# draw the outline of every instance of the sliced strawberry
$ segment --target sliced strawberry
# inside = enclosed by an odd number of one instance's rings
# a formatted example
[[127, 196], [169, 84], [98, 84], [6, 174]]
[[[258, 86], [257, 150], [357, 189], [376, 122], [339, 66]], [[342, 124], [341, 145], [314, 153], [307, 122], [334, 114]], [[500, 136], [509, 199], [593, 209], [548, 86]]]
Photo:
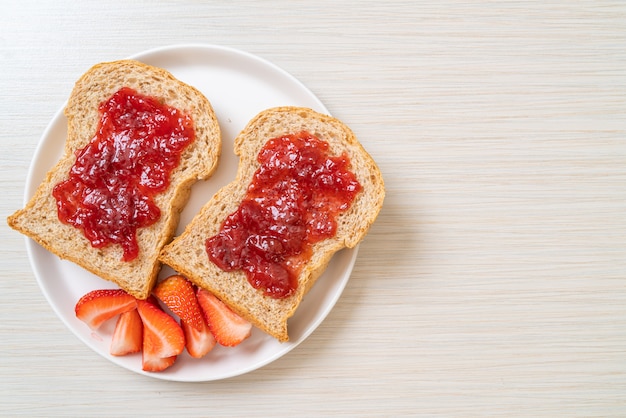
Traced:
[[143, 339], [143, 324], [137, 309], [134, 309], [123, 313], [119, 316], [112, 338], [110, 349], [110, 353], [115, 356], [122, 356], [141, 351]]
[[237, 345], [250, 336], [252, 327], [251, 323], [242, 318], [225, 305], [224, 303], [207, 290], [203, 289], [199, 289], [197, 293], [198, 301], [204, 313], [208, 325], [217, 342], [224, 346], [232, 347]]
[[185, 335], [186, 345], [186, 349], [191, 356], [195, 358], [201, 358], [213, 349], [216, 344], [216, 340], [208, 327], [204, 321], [202, 321], [203, 329], [199, 331], [181, 319], [181, 326]]
[[158, 372], [162, 371], [171, 366], [176, 362], [177, 356], [172, 356], [163, 358], [155, 356], [144, 351], [142, 354], [142, 369], [145, 371], [154, 372]]
[[138, 311], [144, 326], [143, 331], [143, 352], [150, 357], [155, 357], [164, 358], [178, 355], [184, 350], [185, 344], [185, 338], [182, 329], [173, 317], [151, 302], [141, 300], [137, 300]]
[[185, 277], [178, 275], [173, 275], [160, 282], [153, 290], [153, 294], [160, 300], [174, 313], [189, 325], [193, 326], [196, 330], [201, 331], [203, 327], [203, 314], [198, 304], [193, 286]]
[[76, 317], [87, 324], [90, 328], [95, 330], [108, 320], [119, 314], [132, 310], [136, 307], [136, 299], [131, 295], [120, 289], [102, 289], [91, 291], [80, 298], [75, 307], [75, 311]]

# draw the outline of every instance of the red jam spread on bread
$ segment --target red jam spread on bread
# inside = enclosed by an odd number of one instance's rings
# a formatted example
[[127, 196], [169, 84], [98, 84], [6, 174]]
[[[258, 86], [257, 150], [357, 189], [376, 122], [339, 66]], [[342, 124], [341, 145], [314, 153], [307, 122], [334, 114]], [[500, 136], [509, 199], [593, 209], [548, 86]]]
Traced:
[[186, 146], [194, 140], [193, 122], [190, 116], [162, 103], [156, 98], [140, 94], [125, 86], [99, 105], [100, 118], [95, 135], [85, 147], [76, 152], [76, 161], [70, 170], [68, 179], [56, 185], [53, 190], [60, 221], [81, 229], [94, 248], [100, 248], [110, 244], [120, 244], [123, 249], [123, 261], [130, 261], [138, 257], [139, 251], [136, 235], [138, 228], [150, 226], [160, 219], [160, 211], [154, 200], [156, 195], [166, 190], [170, 183], [170, 174], [179, 164], [180, 156]]
[[252, 287], [263, 290], [265, 295], [275, 298], [284, 298], [294, 293], [297, 288], [297, 278], [303, 266], [311, 257], [313, 244], [335, 235], [337, 227], [336, 216], [349, 209], [361, 187], [355, 175], [349, 170], [350, 162], [346, 153], [338, 156], [330, 156], [329, 144], [306, 132], [301, 132], [270, 139], [261, 150], [257, 158], [260, 166], [255, 173], [245, 196], [237, 210], [225, 219], [218, 234], [206, 240], [206, 249], [210, 260], [224, 271], [244, 270]]

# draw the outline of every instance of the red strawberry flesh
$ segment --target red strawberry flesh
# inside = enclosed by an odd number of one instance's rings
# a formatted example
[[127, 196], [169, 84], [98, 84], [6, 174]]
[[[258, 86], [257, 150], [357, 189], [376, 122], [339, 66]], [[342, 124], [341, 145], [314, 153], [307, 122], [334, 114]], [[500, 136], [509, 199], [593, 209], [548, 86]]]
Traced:
[[141, 351], [143, 339], [143, 325], [137, 309], [135, 309], [122, 313], [118, 318], [112, 338], [110, 349], [110, 354], [117, 356], [122, 356]]
[[185, 338], [182, 329], [173, 317], [151, 302], [137, 300], [138, 311], [144, 326], [143, 331], [143, 352], [150, 357], [155, 357], [164, 358], [179, 355], [184, 350], [185, 344]]
[[142, 370], [150, 372], [160, 372], [166, 369], [174, 364], [178, 356], [172, 356], [163, 358], [152, 355], [144, 351], [142, 354]]
[[87, 324], [91, 329], [95, 330], [108, 320], [116, 316], [136, 308], [136, 299], [131, 295], [120, 289], [101, 289], [89, 292], [79, 299], [75, 307], [75, 311], [76, 317]]
[[186, 344], [186, 348], [191, 357], [196, 358], [201, 358], [211, 351], [216, 344], [216, 340], [203, 319], [203, 329], [199, 331], [181, 319], [181, 326], [185, 335]]
[[237, 345], [250, 336], [252, 327], [251, 323], [239, 316], [220, 300], [210, 292], [204, 289], [199, 289], [197, 293], [197, 299], [205, 315], [206, 321], [217, 342], [222, 345], [232, 347]]

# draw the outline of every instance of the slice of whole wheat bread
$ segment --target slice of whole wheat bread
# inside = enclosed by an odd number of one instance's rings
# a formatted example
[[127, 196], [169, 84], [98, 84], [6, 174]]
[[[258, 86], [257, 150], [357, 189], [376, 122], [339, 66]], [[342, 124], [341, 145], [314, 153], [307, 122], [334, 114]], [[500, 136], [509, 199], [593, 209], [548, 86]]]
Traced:
[[[382, 175], [374, 161], [364, 149], [350, 129], [337, 119], [306, 108], [292, 107], [281, 107], [265, 110], [252, 119], [235, 140], [234, 149], [240, 160], [236, 178], [216, 193], [180, 235], [163, 248], [160, 260], [186, 276], [197, 285], [210, 291], [225, 302], [230, 308], [262, 330], [282, 342], [288, 341], [287, 321], [295, 312], [304, 296], [324, 270], [335, 252], [346, 247], [353, 248], [362, 240], [381, 209], [385, 193]], [[228, 272], [222, 270], [209, 260], [204, 242], [217, 233], [226, 217], [237, 209], [259, 165], [256, 158], [263, 145], [272, 138], [305, 131], [330, 144], [330, 154], [337, 155], [347, 152], [352, 170], [362, 187], [349, 210], [340, 214], [337, 219], [337, 231], [335, 236], [314, 244], [312, 258], [303, 268], [298, 278], [298, 289], [287, 298], [278, 299], [267, 296], [250, 285], [245, 274], [240, 270]]]
[[[63, 155], [56, 165], [51, 169], [26, 206], [7, 218], [11, 227], [33, 239], [49, 251], [64, 259], [70, 260], [104, 279], [113, 282], [137, 298], [144, 299], [148, 297], [161, 267], [158, 256], [163, 246], [171, 240], [178, 222], [180, 212], [187, 201], [192, 183], [210, 177], [216, 167], [221, 151], [221, 137], [220, 128], [211, 105], [207, 98], [196, 89], [176, 79], [167, 71], [132, 60], [121, 60], [94, 65], [76, 82], [64, 111], [68, 124], [68, 132]], [[76, 160], [75, 151], [84, 148], [95, 135], [100, 118], [99, 105], [123, 87], [128, 87], [143, 95], [154, 97], [163, 103], [192, 116], [195, 136], [194, 141], [184, 149], [178, 166], [172, 171], [169, 188], [153, 198], [161, 213], [157, 222], [136, 232], [140, 255], [131, 261], [122, 261], [123, 250], [120, 245], [111, 244], [102, 248], [94, 248], [79, 228], [59, 222], [56, 201], [51, 192], [56, 185], [68, 178], [70, 169]]]

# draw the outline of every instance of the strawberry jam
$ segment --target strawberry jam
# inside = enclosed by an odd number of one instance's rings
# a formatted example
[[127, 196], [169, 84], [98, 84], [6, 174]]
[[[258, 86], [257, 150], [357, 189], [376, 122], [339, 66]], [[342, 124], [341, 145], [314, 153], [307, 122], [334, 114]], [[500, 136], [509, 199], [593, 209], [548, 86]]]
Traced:
[[110, 244], [120, 244], [123, 249], [123, 261], [130, 261], [136, 258], [139, 252], [136, 236], [137, 229], [152, 225], [160, 219], [160, 211], [154, 200], [155, 196], [168, 188], [172, 171], [178, 166], [181, 153], [194, 139], [193, 121], [190, 116], [164, 104], [155, 98], [142, 95], [129, 88], [122, 88], [99, 106], [100, 118], [96, 134], [84, 148], [76, 151], [76, 160], [69, 173], [69, 178], [53, 187], [53, 195], [57, 202], [58, 217], [62, 222], [81, 229], [94, 248], [100, 248]]
[[276, 298], [283, 298], [293, 294], [297, 287], [297, 277], [302, 267], [311, 257], [313, 244], [335, 235], [337, 227], [336, 216], [350, 208], [361, 186], [353, 173], [349, 169], [350, 162], [347, 154], [332, 157], [329, 153], [329, 144], [306, 132], [270, 139], [256, 157], [260, 165], [238, 209], [225, 219], [218, 234], [208, 239], [206, 245], [208, 256], [217, 266], [226, 271], [243, 270], [252, 286], [263, 291], [265, 295]]

